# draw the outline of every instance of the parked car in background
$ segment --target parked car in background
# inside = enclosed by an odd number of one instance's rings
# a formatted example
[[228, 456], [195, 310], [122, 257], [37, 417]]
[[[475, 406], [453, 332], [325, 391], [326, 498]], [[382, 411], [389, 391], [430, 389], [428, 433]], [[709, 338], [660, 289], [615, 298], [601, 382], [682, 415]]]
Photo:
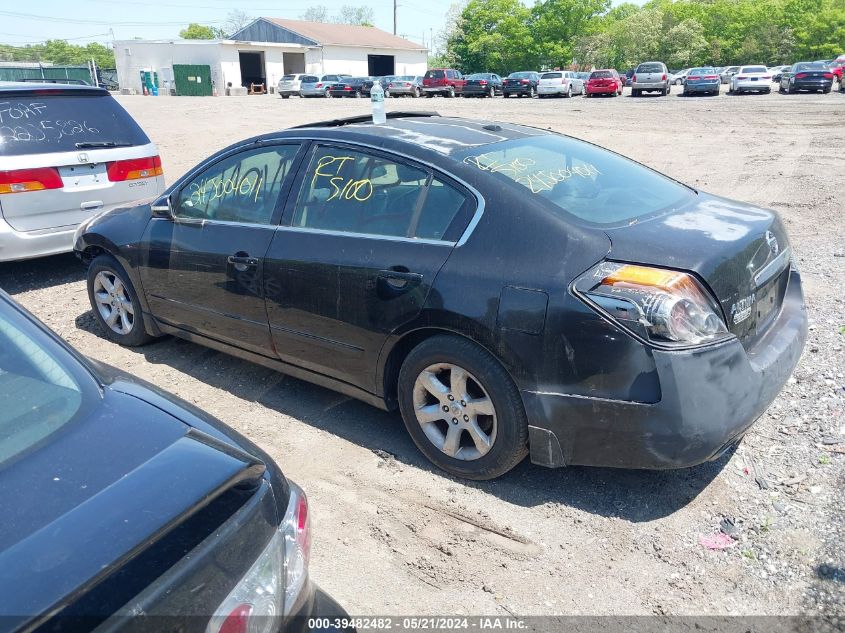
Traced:
[[728, 84], [732, 76], [736, 74], [740, 67], [741, 66], [729, 66], [724, 68], [719, 72], [720, 80], [722, 84]]
[[587, 97], [603, 94], [608, 94], [612, 96], [617, 96], [622, 95], [624, 83], [615, 69], [602, 69], [600, 70], [595, 70], [590, 74], [585, 87], [585, 93]]
[[590, 72], [580, 71], [576, 73], [576, 77], [582, 81], [586, 83], [586, 82], [589, 78], [590, 74]]
[[[398, 407], [414, 442], [433, 463], [456, 476], [486, 480], [507, 472], [527, 455], [544, 466], [597, 465], [633, 468], [680, 468], [715, 459], [737, 442], [774, 399], [800, 358], [808, 327], [799, 274], [791, 265], [791, 246], [776, 212], [706, 194], [594, 145], [538, 128], [425, 114], [387, 113], [389, 125], [372, 125], [370, 114], [274, 132], [234, 143], [191, 169], [155, 201], [101, 215], [80, 229], [74, 249], [89, 266], [88, 289], [96, 320], [109, 340], [135, 346], [167, 333], [321, 384], [388, 410]], [[132, 304], [130, 328], [110, 311]], [[119, 288], [122, 301], [112, 305], [109, 290]]]
[[739, 94], [746, 92], [762, 92], [767, 94], [771, 92], [771, 74], [765, 66], [761, 65], [742, 66], [736, 74], [731, 78], [729, 86], [729, 92]]
[[643, 92], [659, 92], [664, 96], [671, 92], [671, 84], [667, 67], [663, 62], [645, 62], [638, 65], [633, 75], [631, 84], [632, 90], [632, 96], [636, 97], [641, 96]]
[[721, 88], [720, 78], [714, 67], [698, 67], [691, 68], [684, 82], [682, 93], [683, 96], [690, 96], [694, 94], [705, 94], [718, 95]]
[[540, 77], [539, 73], [531, 71], [512, 72], [508, 77], [503, 80], [503, 96], [506, 98], [515, 95], [519, 97], [526, 96], [530, 98], [536, 95]]
[[303, 77], [310, 77], [309, 75], [301, 74], [287, 74], [280, 79], [277, 86], [277, 91], [281, 98], [286, 99], [293, 95], [301, 96], [301, 83]]
[[827, 65], [834, 77], [834, 81], [838, 81], [841, 85], [843, 78], [843, 71], [845, 71], [845, 61], [834, 61]]
[[575, 95], [583, 95], [585, 91], [584, 82], [578, 77], [576, 72], [570, 71], [552, 71], [540, 74], [537, 86], [537, 94], [540, 99], [549, 96], [561, 96], [569, 98]]
[[303, 75], [300, 79], [300, 95], [303, 97], [328, 97], [329, 90], [333, 84], [352, 76], [347, 74], [327, 74], [323, 75]]
[[682, 85], [684, 82], [691, 69], [687, 68], [672, 74], [672, 85]]
[[782, 65], [773, 67], [767, 69], [771, 75], [771, 81], [774, 83], [780, 83], [781, 75], [783, 71], [790, 68], [790, 65]]
[[626, 87], [630, 87], [632, 84], [632, 80], [634, 72], [634, 70], [629, 70], [624, 74], [625, 84]]
[[[296, 632], [306, 629], [292, 625], [315, 617], [346, 616], [342, 608], [313, 584], [309, 574], [311, 539], [309, 508], [304, 491], [286, 478], [276, 463], [252, 442], [194, 406], [114, 368], [84, 358], [0, 291], [0, 466], [2, 470], [1, 503], [15, 514], [0, 530], [0, 588], [3, 598], [0, 608], [4, 631], [61, 630], [202, 630], [214, 633], [250, 630]], [[119, 281], [107, 272], [120, 264], [110, 259], [110, 269], [96, 269], [103, 296]]]
[[498, 75], [494, 73], [478, 73], [466, 76], [466, 82], [463, 89], [462, 95], [465, 97], [494, 97], [502, 94], [502, 78]]
[[343, 79], [331, 85], [328, 92], [327, 97], [334, 98], [352, 97], [355, 98], [369, 97], [371, 87], [379, 80], [372, 77], [353, 77]]
[[791, 68], [782, 72], [779, 88], [779, 92], [789, 94], [801, 91], [808, 91], [828, 93], [832, 90], [833, 75], [825, 63], [817, 62], [799, 62], [790, 67]]
[[72, 251], [75, 227], [100, 212], [146, 197], [156, 196], [164, 190], [164, 178], [158, 150], [141, 128], [107, 90], [98, 87], [52, 83], [0, 82], [0, 249], [0, 262], [37, 257]]
[[406, 96], [417, 98], [422, 95], [423, 85], [423, 76], [412, 76], [398, 76], [393, 78], [389, 83], [388, 88], [389, 96], [393, 97]]
[[392, 80], [397, 76], [395, 75], [386, 75], [388, 76], [374, 77], [370, 78], [376, 80], [380, 83], [380, 84], [385, 93], [385, 98], [389, 98], [391, 96], [389, 92], [389, 85]]
[[423, 91], [426, 97], [433, 97], [436, 95], [440, 95], [444, 97], [451, 98], [462, 93], [466, 81], [460, 71], [453, 69], [430, 69], [425, 74], [423, 78]]

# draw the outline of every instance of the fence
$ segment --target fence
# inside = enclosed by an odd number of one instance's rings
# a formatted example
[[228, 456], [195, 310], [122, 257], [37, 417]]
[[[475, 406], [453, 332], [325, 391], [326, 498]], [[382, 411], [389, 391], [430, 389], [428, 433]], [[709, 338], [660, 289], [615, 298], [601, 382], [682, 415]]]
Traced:
[[93, 84], [91, 73], [88, 65], [72, 65], [62, 66], [33, 64], [24, 66], [19, 64], [11, 65], [5, 65], [0, 61], [0, 81], [20, 81], [26, 79], [66, 79], [81, 80], [88, 84]]

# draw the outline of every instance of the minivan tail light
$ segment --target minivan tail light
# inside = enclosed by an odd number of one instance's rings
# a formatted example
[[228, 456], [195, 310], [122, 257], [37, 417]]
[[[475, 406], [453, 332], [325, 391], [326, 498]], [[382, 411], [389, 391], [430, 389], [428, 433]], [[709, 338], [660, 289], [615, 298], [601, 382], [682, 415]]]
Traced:
[[663, 74], [662, 77], [662, 81], [665, 81], [667, 79], [667, 75], [665, 74]]
[[635, 73], [632, 77], [632, 82], [637, 82], [637, 77]]
[[11, 170], [0, 170], [0, 194], [9, 194], [40, 190], [59, 189], [63, 187], [62, 179], [57, 168], [49, 167], [37, 168]]
[[116, 161], [109, 164], [107, 170], [108, 179], [113, 182], [119, 182], [159, 176], [163, 174], [160, 157], [158, 156], [149, 157]]

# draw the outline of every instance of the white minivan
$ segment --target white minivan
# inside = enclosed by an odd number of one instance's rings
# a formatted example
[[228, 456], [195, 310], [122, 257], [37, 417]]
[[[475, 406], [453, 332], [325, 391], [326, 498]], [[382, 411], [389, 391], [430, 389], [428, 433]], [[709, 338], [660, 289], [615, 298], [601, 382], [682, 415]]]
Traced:
[[2, 82], [0, 86], [0, 262], [71, 252], [75, 228], [94, 215], [134, 201], [159, 195], [165, 186], [158, 150], [140, 127], [105, 89], [90, 86]]

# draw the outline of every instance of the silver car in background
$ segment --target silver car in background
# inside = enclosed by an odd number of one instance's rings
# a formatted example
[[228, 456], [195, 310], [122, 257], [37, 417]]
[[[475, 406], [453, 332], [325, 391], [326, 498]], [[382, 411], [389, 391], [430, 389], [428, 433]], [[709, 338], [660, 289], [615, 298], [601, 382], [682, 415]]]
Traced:
[[164, 191], [165, 184], [158, 150], [141, 128], [105, 89], [87, 86], [0, 82], [0, 262], [71, 252], [76, 228], [95, 215], [140, 199], [156, 196]]
[[584, 81], [578, 77], [578, 73], [571, 71], [549, 71], [541, 74], [537, 89], [538, 98], [543, 98], [547, 96], [558, 96], [571, 97], [574, 95], [583, 95], [585, 90], [584, 85]]
[[300, 93], [301, 81], [303, 77], [309, 77], [309, 75], [301, 74], [287, 74], [282, 77], [277, 86], [277, 91], [281, 98], [286, 99], [293, 95], [301, 96]]
[[633, 97], [641, 96], [643, 92], [659, 92], [664, 96], [670, 93], [671, 89], [671, 80], [670, 75], [666, 66], [663, 62], [645, 62], [638, 65], [633, 75], [631, 85]]
[[410, 96], [416, 98], [420, 97], [423, 93], [422, 84], [423, 76], [417, 76], [407, 75], [405, 76], [395, 76], [389, 83], [385, 96], [397, 97], [402, 96]]
[[330, 97], [329, 90], [333, 84], [338, 83], [344, 79], [352, 76], [348, 74], [326, 74], [322, 75], [303, 75], [300, 80], [300, 97]]
[[737, 72], [740, 68], [740, 66], [729, 66], [724, 68], [719, 72], [720, 78], [722, 84], [729, 84], [731, 79]]
[[739, 68], [738, 72], [731, 77], [730, 82], [729, 92], [736, 94], [740, 94], [744, 92], [755, 92], [770, 93], [772, 74], [765, 65], [752, 65], [750, 66], [743, 66]]

